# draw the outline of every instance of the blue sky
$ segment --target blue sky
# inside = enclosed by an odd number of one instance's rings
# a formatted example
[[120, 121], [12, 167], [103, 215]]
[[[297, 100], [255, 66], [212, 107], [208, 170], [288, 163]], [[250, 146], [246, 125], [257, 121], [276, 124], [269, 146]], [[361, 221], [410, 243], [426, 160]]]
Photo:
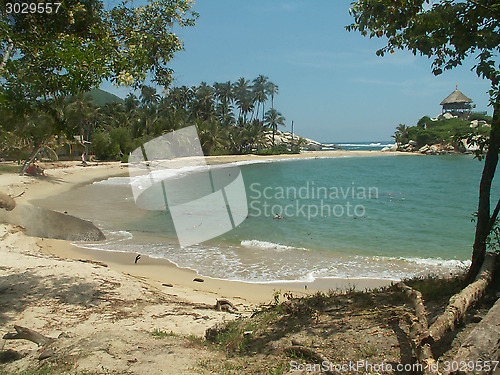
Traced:
[[[429, 59], [403, 51], [380, 58], [374, 52], [383, 45], [383, 40], [366, 38], [355, 32], [347, 32], [344, 27], [352, 21], [348, 11], [351, 0], [319, 0], [311, 1], [289, 0], [198, 0], [192, 8], [200, 14], [196, 27], [175, 30], [184, 42], [185, 51], [179, 52], [171, 63], [175, 73], [174, 86], [197, 85], [203, 81], [208, 83], [234, 81], [241, 77], [252, 80], [262, 73], [279, 86], [280, 93], [275, 99], [275, 107], [285, 116], [288, 130], [293, 119], [296, 134], [325, 142], [338, 142], [389, 140], [398, 124], [414, 125], [423, 115], [435, 116], [441, 112], [439, 103], [455, 89], [455, 85], [476, 103], [478, 110], [492, 112], [488, 104], [488, 83], [469, 70], [475, 62], [472, 58], [461, 67], [436, 77], [431, 72]], [[123, 97], [129, 92], [127, 88], [116, 88], [104, 83], [101, 88]]]

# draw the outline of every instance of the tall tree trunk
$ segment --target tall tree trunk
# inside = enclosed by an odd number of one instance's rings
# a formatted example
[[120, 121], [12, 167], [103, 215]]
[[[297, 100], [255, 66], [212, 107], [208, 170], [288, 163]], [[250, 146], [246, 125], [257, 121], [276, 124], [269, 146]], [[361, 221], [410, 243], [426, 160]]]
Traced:
[[0, 70], [2, 70], [10, 57], [11, 53], [13, 49], [13, 42], [9, 36], [8, 41], [9, 43], [7, 48], [3, 56], [2, 61], [0, 64]]
[[490, 221], [490, 204], [491, 186], [498, 162], [498, 156], [500, 145], [500, 101], [497, 100], [494, 107], [492, 126], [481, 180], [480, 184], [475, 239], [473, 247], [472, 262], [471, 266], [466, 277], [466, 283], [473, 281], [480, 269], [484, 260], [486, 251], [486, 240], [491, 230]]

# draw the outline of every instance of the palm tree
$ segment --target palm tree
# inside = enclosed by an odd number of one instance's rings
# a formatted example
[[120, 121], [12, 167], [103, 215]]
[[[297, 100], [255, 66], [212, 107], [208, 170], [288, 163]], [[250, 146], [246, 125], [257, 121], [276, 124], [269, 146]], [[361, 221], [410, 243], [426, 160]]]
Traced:
[[272, 108], [266, 112], [264, 119], [264, 123], [271, 127], [273, 132], [272, 135], [272, 145], [274, 148], [275, 144], [275, 132], [277, 131], [277, 127], [278, 125], [285, 126], [285, 119], [280, 112], [279, 113], [276, 109]]
[[267, 99], [267, 87], [268, 77], [262, 76], [264, 75], [260, 75], [255, 79], [253, 81], [253, 89], [254, 101], [257, 102], [257, 109], [256, 118], [258, 118], [259, 108], [262, 103], [263, 110], [262, 113], [264, 118], [264, 104]]
[[405, 125], [403, 124], [399, 124], [396, 128], [396, 130], [393, 136], [391, 137], [395, 139], [396, 143], [403, 143], [408, 140], [409, 133], [408, 132], [409, 128]]
[[124, 102], [126, 112], [130, 112], [134, 110], [139, 106], [140, 102], [136, 96], [132, 93], [129, 93], [125, 99]]
[[266, 84], [267, 94], [271, 96], [271, 107], [274, 108], [274, 96], [279, 93], [279, 86], [270, 81], [269, 80]]
[[233, 88], [231, 83], [232, 82], [228, 81], [224, 83], [214, 83], [213, 88], [214, 86], [215, 92], [215, 97], [220, 101], [220, 105], [218, 106], [221, 111], [221, 121], [224, 125], [228, 125], [227, 119], [229, 112], [231, 109], [231, 104], [234, 98], [233, 95]]
[[195, 119], [202, 119], [203, 121], [211, 119], [214, 115], [214, 93], [215, 91], [213, 87], [209, 86], [206, 82], [202, 82], [200, 86], [196, 90], [195, 95], [195, 99], [192, 103], [191, 112]]
[[218, 123], [213, 119], [208, 120], [197, 123], [197, 128], [202, 149], [205, 155], [209, 155], [214, 148], [226, 147], [228, 138], [227, 134], [227, 130], [220, 127]]
[[[89, 141], [98, 116], [98, 111], [95, 107], [92, 98], [84, 93], [79, 93], [71, 97], [70, 97], [65, 110], [68, 124], [74, 124], [74, 128], [73, 133], [77, 133], [82, 137], [81, 141], [85, 144], [85, 141]], [[111, 103], [115, 105], [119, 103]]]
[[158, 103], [160, 97], [157, 93], [157, 92], [156, 88], [144, 85], [141, 89], [141, 100], [144, 105], [148, 107], [150, 107], [150, 106]]
[[249, 82], [242, 77], [233, 85], [233, 91], [235, 99], [237, 104], [240, 109], [239, 117], [243, 117], [243, 122], [246, 123], [246, 115], [254, 108]]

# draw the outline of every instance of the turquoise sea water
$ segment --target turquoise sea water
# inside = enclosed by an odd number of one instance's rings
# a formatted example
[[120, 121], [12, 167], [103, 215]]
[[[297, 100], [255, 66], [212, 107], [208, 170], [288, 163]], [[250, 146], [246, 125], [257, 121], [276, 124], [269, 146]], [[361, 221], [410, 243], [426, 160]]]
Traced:
[[[44, 205], [92, 220], [105, 231], [109, 239], [103, 243], [79, 244], [86, 247], [146, 254], [168, 259], [182, 267], [194, 269], [204, 276], [253, 282], [269, 282], [281, 280], [312, 280], [319, 277], [398, 279], [418, 274], [454, 272], [468, 263], [474, 236], [474, 224], [470, 221], [476, 209], [478, 186], [483, 163], [464, 155], [442, 156], [390, 155], [386, 156], [307, 159], [240, 164], [245, 183], [250, 215], [240, 226], [219, 237], [204, 243], [183, 248], [178, 245], [170, 213], [163, 211], [143, 211], [135, 206], [127, 177], [113, 178], [68, 192], [66, 196], [43, 201]], [[499, 188], [494, 185], [493, 196], [498, 198]], [[276, 213], [285, 217], [280, 220], [272, 219]]]

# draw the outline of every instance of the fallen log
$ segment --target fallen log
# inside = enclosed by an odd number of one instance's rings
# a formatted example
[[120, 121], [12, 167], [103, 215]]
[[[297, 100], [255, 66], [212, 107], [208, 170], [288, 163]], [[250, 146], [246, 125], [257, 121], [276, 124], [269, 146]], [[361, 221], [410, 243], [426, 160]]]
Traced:
[[7, 340], [11, 340], [20, 339], [27, 340], [35, 343], [39, 346], [43, 346], [51, 343], [55, 341], [55, 338], [48, 337], [41, 334], [35, 331], [22, 326], [14, 325], [15, 332], [11, 332], [4, 335], [3, 339]]
[[[489, 311], [485, 317], [481, 320], [467, 338], [462, 344], [455, 356], [451, 362], [455, 366], [450, 366], [454, 370], [459, 369], [453, 373], [468, 374], [475, 374], [490, 373], [495, 365], [492, 361], [500, 361], [500, 298]], [[488, 365], [491, 367], [488, 372]]]
[[487, 254], [480, 271], [474, 282], [470, 284], [460, 292], [451, 297], [448, 305], [443, 314], [439, 316], [422, 337], [422, 342], [428, 342], [430, 343], [439, 341], [445, 333], [455, 328], [456, 324], [462, 320], [465, 313], [484, 293], [492, 278], [497, 258], [497, 255], [489, 252]]
[[104, 262], [92, 260], [86, 259], [79, 259], [80, 262], [88, 263], [104, 267], [108, 267], [108, 264], [104, 263]]
[[421, 343], [420, 338], [424, 332], [428, 331], [428, 323], [427, 314], [423, 300], [422, 294], [421, 292], [410, 287], [403, 283], [400, 283], [399, 286], [410, 300], [412, 303], [415, 310], [415, 315], [408, 313], [406, 316], [410, 328], [409, 335], [409, 340], [416, 357], [420, 363], [424, 365], [424, 374], [436, 373], [431, 370], [433, 369], [437, 369], [436, 360], [435, 360], [432, 352], [430, 343]]

